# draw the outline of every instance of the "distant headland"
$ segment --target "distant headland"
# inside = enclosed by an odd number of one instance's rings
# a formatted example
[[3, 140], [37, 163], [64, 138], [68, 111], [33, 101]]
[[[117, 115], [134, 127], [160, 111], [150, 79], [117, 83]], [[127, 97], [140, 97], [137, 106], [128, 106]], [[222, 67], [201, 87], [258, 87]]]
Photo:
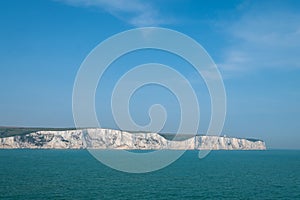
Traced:
[[208, 149], [217, 150], [265, 150], [266, 146], [264, 141], [257, 139], [237, 138], [233, 137], [219, 136], [194, 135], [182, 134], [177, 135], [161, 133], [131, 132], [111, 129], [95, 128], [80, 129], [70, 128], [34, 128], [12, 127], [0, 127], [0, 148], [5, 149], [25, 148], [32, 149], [105, 149], [125, 149], [156, 150], [160, 149], [187, 150], [204, 150]]

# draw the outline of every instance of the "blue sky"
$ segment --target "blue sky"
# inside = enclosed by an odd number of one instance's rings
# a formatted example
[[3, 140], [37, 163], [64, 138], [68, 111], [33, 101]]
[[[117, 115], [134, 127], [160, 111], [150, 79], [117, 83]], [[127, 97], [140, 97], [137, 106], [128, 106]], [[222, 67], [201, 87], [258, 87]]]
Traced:
[[[133, 28], [147, 26], [156, 26], [174, 29], [192, 37], [204, 47], [214, 60], [222, 74], [227, 94], [227, 116], [223, 132], [229, 136], [262, 138], [270, 148], [300, 148], [300, 95], [299, 91], [300, 81], [300, 1], [294, 1], [188, 1], [116, 1], [98, 0], [16, 1], [0, 1], [0, 103], [0, 125], [19, 126], [70, 127], [74, 126], [72, 114], [72, 90], [77, 71], [84, 59], [92, 49], [102, 41], [114, 34]], [[100, 84], [96, 95], [98, 116], [105, 126], [115, 128], [108, 105], [109, 92], [117, 79], [122, 73], [138, 64], [153, 62], [165, 63], [181, 71], [191, 82], [201, 100], [201, 119], [199, 132], [205, 132], [209, 118], [209, 99], [203, 83], [195, 80], [194, 71], [187, 68], [188, 64], [172, 55], [150, 50], [131, 54], [117, 61], [104, 78], [105, 84]], [[164, 131], [174, 131], [177, 127], [179, 116], [178, 103], [175, 98], [166, 91], [156, 86], [150, 86], [144, 91], [139, 91], [135, 94], [131, 108], [133, 117], [140, 124], [147, 124], [147, 108], [154, 103], [162, 103], [170, 114]]]

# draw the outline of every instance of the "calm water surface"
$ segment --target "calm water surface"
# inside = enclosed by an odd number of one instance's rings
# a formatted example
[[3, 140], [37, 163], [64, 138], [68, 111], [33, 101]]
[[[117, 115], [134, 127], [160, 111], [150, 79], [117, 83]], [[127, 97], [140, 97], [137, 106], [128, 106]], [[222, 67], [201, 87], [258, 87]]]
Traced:
[[198, 151], [188, 151], [178, 160], [166, 168], [155, 172], [144, 174], [130, 174], [116, 171], [105, 166], [96, 160], [85, 150], [0, 150], [0, 199], [101, 199], [128, 199], [132, 200], [155, 199], [278, 199], [300, 199], [300, 151], [286, 150], [251, 151], [214, 151], [202, 160], [198, 159]]

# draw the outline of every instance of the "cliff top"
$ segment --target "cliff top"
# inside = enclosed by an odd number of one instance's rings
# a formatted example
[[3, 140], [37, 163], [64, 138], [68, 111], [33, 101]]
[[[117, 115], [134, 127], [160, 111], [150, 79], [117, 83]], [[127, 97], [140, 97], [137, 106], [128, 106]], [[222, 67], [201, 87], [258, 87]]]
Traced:
[[[76, 128], [53, 128], [33, 127], [14, 127], [4, 126], [0, 126], [0, 138], [9, 137], [13, 136], [30, 134], [31, 133], [41, 131], [59, 131], [76, 130]], [[177, 140], [179, 140], [179, 141], [188, 139], [194, 136], [195, 135], [189, 134], [178, 134], [177, 136]], [[175, 136], [174, 134], [170, 133], [159, 133], [161, 136], [168, 140], [172, 140]], [[263, 140], [254, 138], [238, 138], [241, 139], [245, 139], [254, 142], [258, 141], [262, 141], [263, 143]], [[137, 133], [137, 131], [127, 131], [125, 132]], [[203, 134], [197, 134], [197, 136], [201, 136]], [[226, 136], [219, 136], [222, 137], [228, 137]], [[139, 132], [140, 133], [143, 131]], [[143, 132], [146, 133], [148, 132]]]

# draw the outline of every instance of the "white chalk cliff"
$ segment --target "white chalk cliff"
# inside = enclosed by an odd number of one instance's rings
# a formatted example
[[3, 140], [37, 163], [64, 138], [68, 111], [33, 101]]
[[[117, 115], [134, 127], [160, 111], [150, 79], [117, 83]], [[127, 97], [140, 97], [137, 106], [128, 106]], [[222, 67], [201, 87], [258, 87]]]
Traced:
[[0, 148], [5, 149], [23, 148], [36, 149], [84, 149], [88, 148], [99, 149], [175, 149], [181, 150], [186, 149], [192, 150], [197, 149], [212, 149], [216, 150], [220, 149], [227, 150], [262, 150], [266, 149], [265, 143], [261, 140], [245, 139], [216, 136], [195, 136], [182, 141], [173, 141], [169, 140], [157, 133], [131, 133], [123, 131], [108, 129], [83, 129], [81, 130], [51, 131], [43, 131], [35, 132], [30, 134], [10, 137], [0, 138]]

